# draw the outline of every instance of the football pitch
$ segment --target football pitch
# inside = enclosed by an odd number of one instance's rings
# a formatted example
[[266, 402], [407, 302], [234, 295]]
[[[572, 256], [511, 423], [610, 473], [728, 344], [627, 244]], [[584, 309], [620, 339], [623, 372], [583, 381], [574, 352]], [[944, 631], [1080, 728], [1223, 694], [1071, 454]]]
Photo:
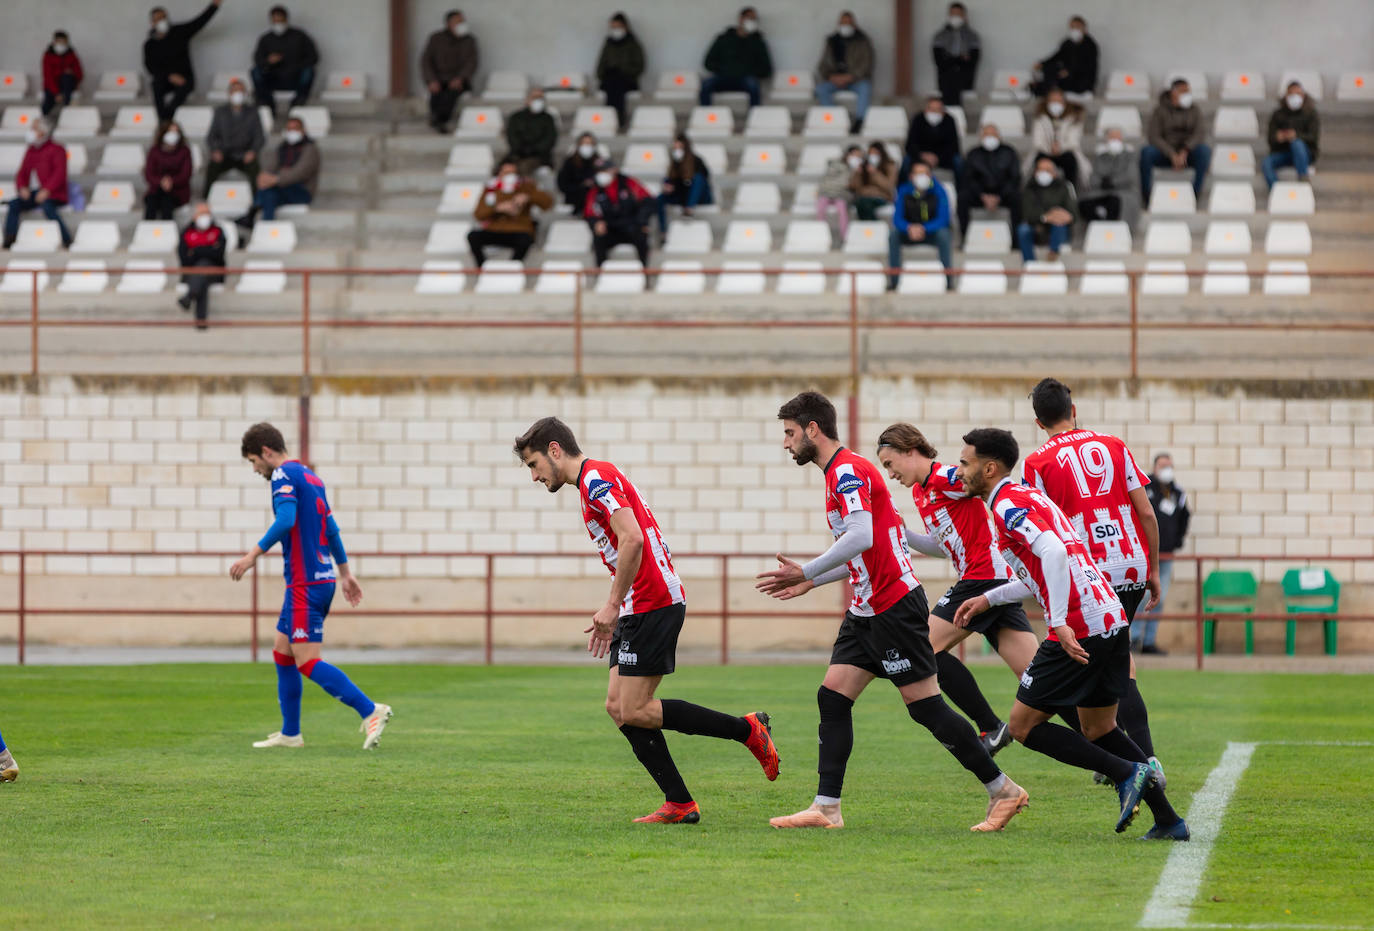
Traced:
[[[1146, 808], [1126, 835], [1114, 835], [1114, 795], [1088, 777], [1013, 744], [997, 760], [1031, 794], [1031, 806], [1000, 834], [972, 834], [987, 802], [983, 789], [907, 717], [893, 688], [876, 682], [855, 707], [855, 751], [847, 773], [843, 831], [776, 831], [766, 820], [806, 807], [815, 791], [818, 666], [681, 667], [661, 692], [738, 713], [767, 709], [782, 758], [782, 776], [769, 784], [744, 746], [669, 733], [669, 745], [703, 812], [697, 826], [635, 825], [630, 819], [655, 809], [662, 799], [602, 710], [605, 670], [589, 660], [586, 668], [355, 666], [347, 670], [362, 688], [397, 711], [378, 751], [362, 752], [357, 716], [306, 682], [303, 750], [253, 750], [249, 743], [280, 727], [270, 664], [6, 669], [0, 672], [0, 728], [23, 769], [18, 783], [0, 786], [0, 927], [113, 927], [766, 927], [1099, 928], [1168, 927], [1374, 928], [1374, 829], [1369, 818], [1374, 752], [1368, 677], [1144, 671], [1142, 682], [1172, 801], [1195, 827], [1192, 845], [1140, 842], [1150, 819]], [[995, 708], [1009, 707], [1016, 682], [1001, 666], [974, 669]], [[1229, 749], [1251, 745], [1244, 770], [1219, 768]], [[1184, 905], [1158, 906], [1182, 890]]]

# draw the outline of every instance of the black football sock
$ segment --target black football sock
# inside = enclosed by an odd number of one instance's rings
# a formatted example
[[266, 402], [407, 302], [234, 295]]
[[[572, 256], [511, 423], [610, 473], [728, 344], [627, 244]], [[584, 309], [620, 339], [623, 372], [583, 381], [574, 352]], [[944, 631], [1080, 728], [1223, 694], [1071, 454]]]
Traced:
[[1062, 763], [1094, 772], [1104, 773], [1115, 782], [1119, 783], [1130, 777], [1133, 770], [1133, 764], [1098, 745], [1088, 741], [1080, 734], [1068, 728], [1045, 721], [1031, 729], [1023, 743], [1027, 748], [1046, 755]]
[[623, 724], [620, 729], [629, 742], [635, 755], [661, 789], [667, 801], [683, 804], [691, 802], [692, 798], [668, 750], [662, 731], [657, 729], [651, 730]]
[[1144, 752], [1147, 759], [1155, 754], [1150, 730], [1147, 710], [1135, 679], [1130, 679], [1126, 690], [1119, 702], [1117, 716], [1119, 725]]
[[666, 699], [661, 701], [664, 728], [691, 735], [702, 735], [742, 742], [746, 741], [751, 732], [749, 724], [741, 717], [730, 715], [685, 701]]
[[1001, 722], [983, 695], [967, 666], [947, 650], [936, 655], [939, 687], [941, 691], [957, 708], [974, 721], [981, 732], [995, 731]]
[[[1147, 762], [1147, 755], [1133, 738], [1119, 727], [1093, 742], [1115, 756], [1138, 764]], [[1162, 827], [1169, 827], [1176, 823], [1180, 817], [1168, 801], [1163, 790], [1152, 785], [1143, 793], [1142, 797], [1154, 815], [1156, 823]]]
[[841, 795], [847, 762], [853, 746], [852, 708], [855, 701], [822, 685], [818, 691], [817, 698], [820, 715], [819, 729], [818, 796], [839, 799]]
[[968, 722], [956, 714], [939, 694], [908, 703], [906, 707], [911, 717], [929, 731], [958, 761], [964, 768], [972, 773], [985, 785], [994, 781], [1001, 775], [1001, 770], [994, 762]]

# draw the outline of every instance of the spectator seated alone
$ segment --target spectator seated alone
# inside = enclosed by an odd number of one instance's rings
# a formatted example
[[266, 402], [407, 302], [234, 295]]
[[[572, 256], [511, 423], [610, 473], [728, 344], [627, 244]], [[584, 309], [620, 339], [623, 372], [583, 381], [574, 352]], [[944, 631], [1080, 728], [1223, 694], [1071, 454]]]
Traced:
[[146, 183], [144, 220], [172, 220], [175, 210], [190, 201], [191, 192], [192, 156], [179, 124], [172, 119], [160, 125], [145, 160], [144, 177]]
[[42, 56], [43, 93], [41, 111], [45, 117], [60, 104], [64, 106], [69, 105], [84, 77], [81, 61], [72, 47], [67, 33], [59, 30], [53, 34], [52, 41]]
[[506, 123], [506, 137], [509, 148], [508, 157], [516, 159], [521, 177], [532, 177], [539, 168], [552, 165], [553, 151], [558, 135], [558, 126], [553, 116], [548, 113], [543, 90], [536, 87], [529, 92], [525, 108], [511, 114]]
[[717, 91], [742, 91], [748, 93], [750, 106], [758, 106], [761, 101], [761, 82], [773, 76], [773, 66], [767, 42], [760, 31], [757, 13], [753, 7], [745, 7], [740, 12], [737, 24], [721, 32], [714, 40], [705, 57], [704, 68], [711, 75], [701, 83], [698, 102], [703, 106], [710, 106]]
[[205, 198], [209, 198], [209, 188], [225, 173], [235, 170], [246, 176], [255, 193], [259, 168], [259, 153], [265, 142], [261, 120], [256, 109], [248, 104], [245, 85], [238, 79], [232, 79], [228, 86], [228, 101], [215, 109], [206, 139], [209, 156], [206, 166]]
[[[207, 203], [201, 202], [196, 205], [192, 221], [182, 230], [178, 246], [178, 255], [181, 266], [188, 269], [198, 266], [217, 268], [224, 268], [227, 239], [223, 229], [216, 223]], [[182, 310], [190, 310], [194, 304], [197, 329], [207, 329], [209, 286], [225, 281], [222, 273], [205, 274], [186, 272], [181, 276], [188, 289], [177, 301]]]
[[949, 6], [946, 24], [933, 36], [932, 49], [940, 95], [945, 106], [962, 106], [962, 96], [964, 92], [973, 90], [981, 51], [981, 38], [968, 24], [968, 13], [964, 4], [956, 2]]
[[1087, 32], [1086, 21], [1080, 16], [1074, 16], [1069, 21], [1067, 35], [1055, 52], [1032, 67], [1040, 78], [1032, 84], [1032, 92], [1037, 96], [1043, 96], [1053, 89], [1057, 88], [1075, 97], [1092, 95], [1095, 90], [1098, 74], [1099, 50], [1096, 42]]
[[1267, 132], [1270, 153], [1262, 162], [1262, 172], [1268, 186], [1272, 189], [1277, 180], [1277, 169], [1291, 166], [1296, 170], [1298, 181], [1308, 182], [1311, 167], [1318, 158], [1321, 127], [1316, 107], [1299, 82], [1293, 80], [1285, 90], [1285, 95], [1279, 106], [1270, 116]]
[[294, 93], [291, 107], [306, 105], [315, 79], [319, 56], [315, 43], [305, 31], [290, 25], [288, 10], [278, 4], [270, 9], [271, 27], [260, 37], [254, 53], [254, 65], [251, 72], [257, 105], [276, 113], [274, 91], [290, 91]]
[[57, 222], [64, 246], [70, 246], [72, 238], [58, 211], [68, 200], [67, 150], [52, 139], [52, 125], [44, 118], [33, 122], [26, 134], [27, 147], [15, 178], [15, 197], [9, 201], [4, 230], [3, 247], [8, 250], [16, 240], [22, 214], [31, 210], [40, 210], [46, 218]]
[[539, 189], [529, 178], [520, 176], [517, 160], [508, 156], [499, 165], [495, 177], [488, 182], [475, 208], [474, 217], [480, 228], [468, 233], [468, 242], [477, 266], [481, 267], [485, 261], [484, 251], [487, 246], [510, 247], [515, 261], [522, 261], [534, 243], [536, 226], [531, 210], [535, 206], [547, 211], [553, 207], [553, 197]]
[[601, 89], [605, 93], [607, 105], [615, 109], [620, 128], [627, 126], [626, 112], [626, 99], [628, 92], [640, 89], [639, 81], [645, 69], [645, 54], [642, 46], [632, 30], [624, 13], [618, 11], [610, 19], [606, 36], [597, 60], [596, 73]]
[[152, 78], [152, 99], [160, 120], [169, 120], [195, 89], [195, 77], [190, 55], [190, 41], [210, 20], [220, 7], [222, 0], [211, 0], [210, 4], [193, 20], [172, 24], [165, 7], [157, 6], [150, 11], [150, 28], [143, 49], [144, 66]]
[[259, 213], [264, 220], [273, 221], [279, 206], [287, 204], [309, 204], [312, 200], [321, 165], [317, 144], [306, 135], [304, 123], [298, 116], [288, 119], [282, 140], [274, 153], [264, 160], [263, 170], [257, 176], [257, 192], [253, 207], [248, 214], [234, 221], [250, 233]]
[[461, 95], [469, 90], [479, 62], [478, 45], [461, 10], [452, 10], [445, 14], [445, 28], [430, 34], [420, 59], [420, 70], [429, 94], [430, 125], [437, 133], [445, 132]]
[[846, 10], [839, 17], [836, 31], [826, 38], [817, 70], [820, 81], [816, 87], [816, 96], [819, 103], [825, 106], [833, 105], [836, 91], [845, 90], [853, 92], [857, 97], [854, 132], [858, 132], [870, 106], [872, 90], [872, 75], [875, 57], [873, 45], [867, 34], [858, 28], [854, 15]]

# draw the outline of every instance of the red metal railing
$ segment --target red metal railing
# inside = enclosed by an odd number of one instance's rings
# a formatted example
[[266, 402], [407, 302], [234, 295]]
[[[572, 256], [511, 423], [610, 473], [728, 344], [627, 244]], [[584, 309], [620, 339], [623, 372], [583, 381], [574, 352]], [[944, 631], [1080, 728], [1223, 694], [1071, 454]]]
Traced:
[[[0, 552], [0, 557], [17, 557], [17, 598], [14, 608], [0, 606], [0, 614], [17, 617], [17, 662], [24, 665], [29, 619], [54, 616], [77, 617], [223, 617], [246, 616], [249, 622], [249, 659], [256, 663], [260, 650], [259, 620], [265, 615], [260, 606], [259, 574], [254, 570], [247, 592], [248, 607], [211, 609], [34, 606], [28, 603], [29, 560], [36, 557], [210, 557], [234, 560], [243, 554], [236, 552], [169, 553], [153, 551], [88, 551], [17, 550]], [[565, 558], [593, 558], [582, 553], [527, 552], [359, 552], [351, 555], [362, 562], [369, 557], [412, 558], [482, 558], [485, 562], [483, 607], [443, 609], [352, 609], [353, 615], [378, 618], [395, 617], [475, 618], [483, 619], [483, 658], [488, 666], [494, 662], [495, 624], [498, 619], [532, 616], [586, 620], [592, 612], [592, 606], [577, 610], [497, 607], [495, 598], [496, 562], [500, 559]], [[1204, 622], [1326, 621], [1374, 623], [1374, 615], [1342, 612], [1331, 614], [1302, 614], [1270, 613], [1209, 615], [1204, 612], [1202, 594], [1205, 565], [1228, 563], [1300, 565], [1365, 562], [1366, 557], [1342, 556], [1320, 557], [1228, 557], [1181, 555], [1172, 558], [1177, 563], [1193, 563], [1196, 571], [1194, 610], [1190, 613], [1160, 614], [1159, 621], [1193, 621], [1195, 640], [1195, 666], [1204, 669]], [[774, 601], [758, 594], [759, 607], [741, 610], [730, 607], [731, 561], [746, 560], [760, 566], [771, 565], [774, 555], [759, 553], [682, 553], [674, 557], [680, 562], [711, 560], [719, 562], [719, 609], [694, 612], [720, 618], [720, 664], [730, 664], [731, 623], [741, 618], [764, 619], [839, 619], [844, 610], [841, 598], [828, 610], [799, 609], [795, 602], [779, 608]], [[1026, 602], [1032, 616], [1038, 616], [1033, 602]]]

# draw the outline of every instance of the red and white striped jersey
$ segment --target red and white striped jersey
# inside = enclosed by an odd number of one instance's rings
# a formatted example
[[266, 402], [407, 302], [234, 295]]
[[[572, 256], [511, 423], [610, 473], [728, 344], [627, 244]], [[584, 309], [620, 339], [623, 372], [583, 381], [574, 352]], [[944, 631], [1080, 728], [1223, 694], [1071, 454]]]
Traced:
[[849, 563], [853, 600], [850, 610], [855, 616], [869, 617], [887, 610], [920, 584], [912, 568], [902, 519], [878, 470], [869, 461], [842, 447], [825, 467], [827, 519], [835, 539], [843, 535], [845, 517], [856, 511], [867, 511], [872, 515], [873, 539], [871, 547]]
[[[991, 508], [1001, 550], [1016, 576], [1027, 584], [1049, 620], [1051, 608], [1041, 560], [1031, 550], [1041, 533], [1054, 533], [1065, 545], [1070, 578], [1066, 623], [1078, 638], [1104, 633], [1128, 622], [1123, 607], [1109, 583], [1099, 572], [1086, 548], [1062, 511], [1041, 492], [1027, 485], [1014, 483], [1008, 478], [998, 485], [993, 494]], [[1059, 640], [1048, 623], [1048, 639]]]
[[1089, 430], [1073, 430], [1053, 437], [1023, 461], [1023, 482], [1042, 490], [1067, 516], [1095, 562], [1114, 587], [1144, 584], [1149, 579], [1149, 552], [1129, 491], [1149, 485], [1149, 478], [1138, 467], [1128, 447], [1118, 437]]
[[621, 605], [620, 616], [642, 613], [685, 602], [685, 590], [673, 567], [670, 552], [653, 515], [635, 487], [617, 468], [608, 462], [585, 459], [577, 479], [584, 521], [590, 535], [599, 550], [603, 562], [614, 576], [618, 557], [618, 541], [611, 525], [611, 515], [622, 508], [631, 508], [642, 534], [644, 546], [640, 565], [632, 586]]
[[958, 579], [985, 580], [1011, 579], [1011, 572], [995, 543], [995, 532], [990, 513], [980, 498], [968, 494], [957, 474], [957, 468], [936, 462], [924, 482], [912, 488], [914, 500], [928, 531], [946, 552], [956, 568]]

